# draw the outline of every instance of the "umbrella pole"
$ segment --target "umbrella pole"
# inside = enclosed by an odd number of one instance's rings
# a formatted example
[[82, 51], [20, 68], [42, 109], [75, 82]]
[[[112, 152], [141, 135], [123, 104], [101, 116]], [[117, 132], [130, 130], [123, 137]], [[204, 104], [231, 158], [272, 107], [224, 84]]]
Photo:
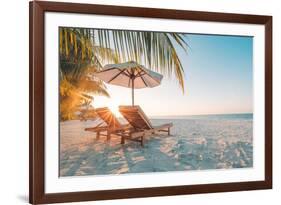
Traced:
[[132, 78], [132, 106], [134, 106], [134, 78]]

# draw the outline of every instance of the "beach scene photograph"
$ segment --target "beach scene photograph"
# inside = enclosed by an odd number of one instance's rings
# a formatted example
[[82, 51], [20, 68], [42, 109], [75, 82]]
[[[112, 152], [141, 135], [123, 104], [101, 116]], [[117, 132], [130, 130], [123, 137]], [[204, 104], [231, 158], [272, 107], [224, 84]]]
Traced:
[[245, 169], [253, 167], [253, 36], [242, 36], [146, 31], [118, 30], [91, 28], [60, 27], [58, 31], [59, 39], [59, 63], [58, 67], [59, 77], [59, 171], [59, 177], [115, 175], [130, 174], [169, 172]]

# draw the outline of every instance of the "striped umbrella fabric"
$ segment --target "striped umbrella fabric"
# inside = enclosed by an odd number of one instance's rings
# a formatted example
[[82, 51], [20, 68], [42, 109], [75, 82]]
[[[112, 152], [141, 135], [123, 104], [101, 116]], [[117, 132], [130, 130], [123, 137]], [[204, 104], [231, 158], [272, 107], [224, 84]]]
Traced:
[[161, 74], [155, 72], [148, 69], [134, 61], [130, 61], [128, 62], [117, 64], [109, 64], [105, 66], [104, 66], [103, 70], [96, 73], [94, 75], [102, 80], [107, 83], [119, 86], [131, 88], [132, 90], [132, 105], [134, 105], [134, 89], [148, 88], [146, 87], [152, 88], [157, 86], [160, 85], [161, 81], [163, 77]]

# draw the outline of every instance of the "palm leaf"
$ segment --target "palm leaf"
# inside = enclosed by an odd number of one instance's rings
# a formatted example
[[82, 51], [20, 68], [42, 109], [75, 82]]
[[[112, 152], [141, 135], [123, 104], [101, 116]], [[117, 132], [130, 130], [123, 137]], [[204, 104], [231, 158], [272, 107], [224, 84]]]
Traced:
[[[177, 78], [180, 86], [184, 93], [184, 70], [180, 60], [177, 53], [179, 51], [176, 49], [183, 49], [184, 52], [187, 53], [188, 45], [184, 39], [184, 35], [175, 33], [145, 32], [128, 31], [112, 30], [96, 30], [97, 35], [99, 39], [99, 46], [110, 49], [114, 48], [115, 51], [119, 57], [122, 62], [127, 61], [133, 60], [139, 62], [143, 62], [144, 65], [157, 72], [159, 72], [170, 77], [173, 75]], [[109, 42], [113, 42], [113, 46], [111, 47]], [[107, 51], [105, 56], [109, 57]]]

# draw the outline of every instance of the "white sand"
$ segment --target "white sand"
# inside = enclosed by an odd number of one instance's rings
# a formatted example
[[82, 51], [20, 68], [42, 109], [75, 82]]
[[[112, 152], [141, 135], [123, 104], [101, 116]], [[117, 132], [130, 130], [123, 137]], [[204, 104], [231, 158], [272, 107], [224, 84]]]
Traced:
[[167, 136], [167, 133], [154, 135], [146, 140], [144, 148], [141, 147], [139, 143], [127, 141], [125, 145], [121, 145], [119, 137], [113, 136], [110, 142], [106, 142], [106, 138], [102, 137], [98, 140], [95, 139], [95, 133], [84, 131], [84, 128], [93, 126], [98, 122], [90, 121], [85, 122], [75, 121], [60, 122], [60, 176], [67, 176], [96, 175], [131, 173], [173, 171], [215, 169], [253, 167], [252, 154], [252, 120], [217, 120], [195, 119], [176, 119], [162, 120], [156, 119], [151, 121], [156, 125], [173, 121], [172, 136]]

